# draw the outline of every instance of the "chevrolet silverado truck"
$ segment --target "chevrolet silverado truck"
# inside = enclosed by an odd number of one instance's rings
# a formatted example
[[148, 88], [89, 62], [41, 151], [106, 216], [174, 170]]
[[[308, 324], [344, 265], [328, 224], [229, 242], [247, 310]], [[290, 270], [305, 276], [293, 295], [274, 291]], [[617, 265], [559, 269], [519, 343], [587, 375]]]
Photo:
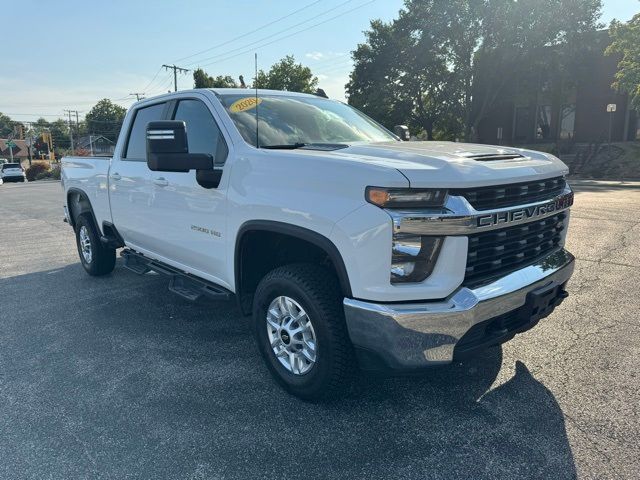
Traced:
[[80, 260], [88, 275], [107, 275], [114, 269], [117, 249], [122, 249], [123, 265], [141, 275], [151, 271], [167, 275], [170, 290], [191, 301], [203, 297], [236, 301], [242, 314], [250, 316], [257, 346], [272, 375], [289, 392], [307, 400], [329, 395], [357, 369], [387, 372], [411, 372], [451, 362], [506, 341], [545, 318], [567, 296], [566, 285], [574, 270], [574, 257], [563, 248], [574, 194], [564, 178], [569, 169], [553, 155], [522, 149], [462, 143], [403, 141], [368, 117], [343, 103], [312, 95], [265, 90], [227, 89], [197, 89], [148, 98], [133, 105], [126, 115], [113, 157], [67, 157], [62, 160], [65, 220], [74, 228]]

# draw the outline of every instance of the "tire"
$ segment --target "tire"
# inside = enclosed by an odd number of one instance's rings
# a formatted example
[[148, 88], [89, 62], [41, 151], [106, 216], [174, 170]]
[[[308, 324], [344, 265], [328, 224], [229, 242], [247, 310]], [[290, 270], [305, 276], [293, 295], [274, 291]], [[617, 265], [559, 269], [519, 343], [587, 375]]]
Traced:
[[[75, 224], [76, 242], [81, 263], [87, 273], [93, 276], [100, 276], [108, 274], [113, 271], [116, 259], [115, 250], [104, 246], [100, 241], [100, 236], [92, 216], [90, 213], [82, 213], [77, 218]], [[86, 248], [83, 248], [83, 243]]]
[[[344, 385], [355, 364], [352, 345], [348, 336], [337, 278], [321, 266], [310, 264], [295, 264], [277, 268], [268, 273], [260, 282], [255, 293], [253, 313], [253, 331], [259, 350], [275, 380], [290, 393], [305, 400], [319, 400], [327, 397]], [[281, 355], [277, 357], [275, 349], [287, 348], [292, 349], [300, 348], [300, 336], [308, 336], [304, 343], [305, 356], [298, 352], [292, 371], [287, 352], [280, 351]], [[286, 318], [300, 317], [303, 309], [306, 316], [306, 333], [292, 333], [304, 326], [293, 321], [290, 330], [285, 331]], [[269, 313], [280, 313], [285, 310], [294, 312], [279, 323], [277, 316], [271, 315], [272, 324], [267, 321]], [[315, 345], [313, 362], [309, 362], [309, 353], [307, 345]], [[281, 308], [282, 297], [291, 300], [287, 308]], [[282, 330], [276, 330], [274, 323], [279, 324]], [[272, 347], [272, 342], [279, 343]]]

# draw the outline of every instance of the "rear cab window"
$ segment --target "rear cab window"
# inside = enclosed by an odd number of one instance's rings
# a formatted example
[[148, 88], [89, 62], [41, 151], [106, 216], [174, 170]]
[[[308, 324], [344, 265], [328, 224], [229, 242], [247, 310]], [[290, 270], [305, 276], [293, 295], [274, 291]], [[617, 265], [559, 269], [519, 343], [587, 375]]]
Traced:
[[146, 128], [148, 123], [154, 121], [162, 120], [166, 102], [164, 102], [138, 109], [135, 114], [129, 134], [124, 159], [138, 161], [146, 161]]
[[21, 165], [16, 163], [7, 163], [2, 165], [2, 169], [4, 170], [9, 169], [20, 169], [21, 167]]

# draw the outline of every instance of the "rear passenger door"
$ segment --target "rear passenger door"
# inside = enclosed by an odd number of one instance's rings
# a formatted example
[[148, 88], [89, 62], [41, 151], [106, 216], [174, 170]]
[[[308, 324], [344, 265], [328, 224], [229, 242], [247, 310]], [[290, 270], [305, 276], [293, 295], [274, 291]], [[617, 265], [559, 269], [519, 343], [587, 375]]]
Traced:
[[148, 215], [153, 191], [149, 183], [150, 171], [147, 166], [146, 159], [146, 127], [149, 122], [163, 119], [168, 107], [167, 101], [149, 105], [145, 105], [135, 111], [128, 131], [120, 133], [127, 136], [126, 142], [121, 151], [114, 156], [109, 173], [109, 196], [113, 223], [128, 245], [138, 250], [147, 249], [152, 242], [153, 229]]
[[[195, 171], [183, 172], [151, 172], [150, 183], [152, 201], [148, 221], [152, 224], [153, 250], [169, 263], [223, 285], [228, 285], [229, 279], [223, 278], [226, 267], [224, 242], [226, 237], [226, 187], [224, 174], [219, 186], [215, 188], [206, 188], [197, 183]], [[181, 98], [170, 107], [168, 119], [185, 121], [190, 153], [204, 153], [213, 155], [216, 168], [223, 168], [228, 155], [227, 143], [209, 106], [201, 98]]]

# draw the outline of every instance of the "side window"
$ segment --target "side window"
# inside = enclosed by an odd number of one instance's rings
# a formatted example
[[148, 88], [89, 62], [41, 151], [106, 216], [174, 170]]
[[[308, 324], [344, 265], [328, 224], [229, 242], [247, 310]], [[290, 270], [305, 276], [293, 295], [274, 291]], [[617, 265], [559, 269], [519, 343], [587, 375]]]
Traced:
[[162, 120], [162, 114], [166, 103], [161, 103], [142, 108], [136, 111], [127, 145], [125, 158], [129, 160], [146, 160], [146, 127], [149, 122], [154, 121]]
[[223, 165], [226, 160], [228, 150], [226, 144], [218, 126], [207, 106], [199, 100], [188, 99], [179, 101], [174, 117], [174, 120], [184, 121], [186, 125], [189, 153], [202, 153], [211, 154], [214, 158], [216, 166]]

